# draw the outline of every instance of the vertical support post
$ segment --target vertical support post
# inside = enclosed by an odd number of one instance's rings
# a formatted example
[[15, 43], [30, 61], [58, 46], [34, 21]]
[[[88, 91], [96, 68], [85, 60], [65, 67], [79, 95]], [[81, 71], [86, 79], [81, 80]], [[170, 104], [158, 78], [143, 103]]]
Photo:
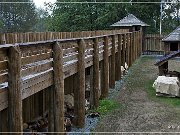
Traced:
[[78, 88], [75, 89], [74, 96], [75, 103], [74, 104], [75, 118], [76, 116], [75, 121], [75, 125], [81, 128], [84, 127], [85, 123], [85, 43], [83, 39], [79, 39], [81, 40], [78, 40], [78, 70]]
[[123, 34], [123, 38], [122, 51], [122, 66], [125, 67], [125, 48], [126, 40], [125, 42], [126, 38], [125, 34]]
[[133, 52], [134, 54], [133, 49], [133, 32], [132, 32], [130, 37], [131, 39], [131, 65], [132, 65], [134, 61], [133, 60]]
[[54, 78], [54, 91], [55, 95], [54, 102], [54, 113], [55, 125], [54, 123], [55, 128], [55, 132], [64, 132], [64, 81], [63, 64], [63, 54], [62, 47], [57, 41], [53, 46], [53, 62]]
[[119, 81], [121, 78], [121, 64], [122, 66], [121, 59], [121, 54], [122, 40], [122, 35], [120, 34], [118, 34], [118, 52], [117, 65], [117, 77]]
[[9, 75], [8, 82], [8, 109], [9, 121], [8, 119], [9, 125], [9, 131], [12, 132], [22, 132], [23, 130], [23, 126], [22, 128], [23, 123], [22, 114], [22, 100], [21, 83], [21, 55], [20, 48], [17, 46], [13, 47], [10, 47], [9, 52], [8, 74], [9, 72], [8, 77]]
[[103, 77], [102, 77], [104, 82], [103, 83], [104, 86], [102, 87], [105, 89], [102, 89], [101, 94], [101, 98], [106, 98], [108, 96], [109, 86], [109, 67], [108, 58], [109, 60], [108, 51], [108, 38], [106, 35], [104, 38], [104, 56], [103, 71]]
[[129, 33], [129, 38], [130, 42], [129, 40], [130, 49], [130, 53], [129, 56], [130, 54], [129, 63], [129, 68], [132, 64], [132, 33]]
[[115, 35], [112, 35], [112, 53], [111, 66], [111, 72], [110, 70], [111, 74], [111, 83], [110, 87], [113, 88], [115, 87], [115, 44], [116, 40], [115, 42], [116, 38], [115, 40]]
[[126, 60], [128, 66], [130, 66], [130, 60], [129, 62], [130, 58], [129, 60], [130, 56], [130, 46], [129, 42], [130, 44], [129, 39], [129, 33], [127, 33], [127, 37], [126, 50], [127, 50], [126, 53], [126, 58], [127, 62]]
[[[54, 95], [55, 97], [54, 92], [53, 86], [51, 86], [48, 88], [49, 96], [49, 105], [48, 120], [48, 124], [49, 122], [48, 128], [48, 132], [54, 132], [55, 130], [55, 126], [54, 123], [55, 125], [55, 121], [54, 114], [55, 114], [54, 109]], [[42, 97], [42, 94], [41, 95]]]
[[99, 105], [99, 96], [98, 92], [99, 94], [99, 88], [100, 90], [99, 85], [99, 49], [98, 42], [98, 38], [96, 38], [92, 41], [94, 42], [93, 46], [94, 50], [93, 63], [93, 96], [92, 94], [93, 98], [93, 107], [97, 108]]
[[135, 36], [135, 32], [133, 32], [133, 58], [135, 62], [136, 58], [136, 44], [135, 39], [136, 41]]

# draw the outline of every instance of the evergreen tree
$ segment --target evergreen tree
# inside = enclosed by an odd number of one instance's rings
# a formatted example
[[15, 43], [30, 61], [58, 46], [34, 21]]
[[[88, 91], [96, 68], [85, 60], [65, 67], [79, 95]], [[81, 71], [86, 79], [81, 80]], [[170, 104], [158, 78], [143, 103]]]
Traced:
[[[36, 24], [37, 19], [37, 15], [35, 10], [35, 6], [32, 0], [17, 0], [12, 2], [11, 0], [1, 0], [0, 7], [0, 22], [1, 22], [3, 26], [1, 28], [1, 32], [21, 32], [32, 31], [33, 26]], [[13, 3], [10, 3], [11, 2]]]

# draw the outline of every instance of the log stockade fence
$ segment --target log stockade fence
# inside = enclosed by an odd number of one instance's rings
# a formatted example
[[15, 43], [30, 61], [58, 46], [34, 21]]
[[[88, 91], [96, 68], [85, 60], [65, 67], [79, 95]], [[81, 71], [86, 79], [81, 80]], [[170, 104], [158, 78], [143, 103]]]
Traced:
[[146, 34], [145, 39], [145, 43], [144, 47], [143, 54], [150, 55], [164, 55], [164, 42], [163, 44], [162, 40], [165, 36], [166, 35], [154, 34]]
[[[26, 43], [7, 44], [0, 45], [0, 132], [23, 132], [23, 123], [29, 122], [38, 117], [43, 116], [45, 112], [48, 112], [48, 132], [64, 132], [64, 94], [74, 94], [74, 114], [75, 116], [74, 125], [82, 128], [85, 124], [85, 92], [86, 86], [85, 84], [87, 75], [91, 75], [90, 96], [90, 103], [92, 107], [98, 107], [99, 98], [107, 98], [109, 87], [114, 88], [115, 86], [115, 81], [121, 80], [121, 66], [125, 66], [125, 61], [129, 67], [130, 67], [137, 58], [141, 55], [142, 35], [141, 31], [134, 32], [127, 32], [121, 33], [111, 32], [111, 34], [101, 35], [67, 39], [58, 39], [43, 41], [39, 41]], [[6, 44], [12, 39], [11, 38], [4, 40]]]
[[104, 30], [92, 31], [88, 31], [70, 32], [35, 32], [17, 33], [0, 33], [0, 44], [6, 44], [23, 43], [30, 42], [43, 41], [57, 39], [68, 39], [72, 38], [89, 37], [103, 35], [118, 33], [123, 32], [127, 32], [127, 30], [125, 29], [121, 29], [119, 30]]

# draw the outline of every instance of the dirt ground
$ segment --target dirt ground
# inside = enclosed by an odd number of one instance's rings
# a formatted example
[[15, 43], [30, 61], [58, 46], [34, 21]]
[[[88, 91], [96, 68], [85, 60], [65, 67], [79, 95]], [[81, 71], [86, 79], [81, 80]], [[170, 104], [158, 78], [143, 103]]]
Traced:
[[[96, 127], [95, 132], [115, 132], [112, 134], [120, 134], [120, 132], [130, 132], [122, 134], [134, 134], [133, 132], [154, 132], [152, 134], [160, 134], [159, 132], [168, 132], [167, 134], [180, 134], [180, 102], [176, 103], [179, 104], [175, 106], [168, 103], [161, 102], [160, 100], [155, 100], [156, 97], [152, 98], [148, 93], [148, 87], [151, 87], [153, 82], [157, 78], [158, 70], [154, 64], [157, 59], [156, 57], [152, 57], [144, 56], [136, 61], [129, 71], [128, 75], [125, 79], [124, 83], [120, 90], [118, 95], [114, 97], [117, 102], [121, 104], [120, 107], [100, 119], [100, 120]], [[180, 72], [180, 61], [173, 61], [175, 60], [169, 62], [169, 70], [175, 70]], [[135, 133], [141, 135], [145, 134], [145, 133]], [[151, 133], [146, 133], [147, 135]], [[162, 135], [166, 133], [161, 133]]]

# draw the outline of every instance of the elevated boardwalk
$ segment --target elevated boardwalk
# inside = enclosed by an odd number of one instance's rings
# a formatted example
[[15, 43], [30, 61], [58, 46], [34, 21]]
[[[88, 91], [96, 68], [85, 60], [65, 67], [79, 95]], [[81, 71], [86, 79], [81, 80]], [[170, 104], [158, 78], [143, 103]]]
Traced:
[[90, 104], [94, 107], [98, 107], [99, 95], [102, 99], [108, 96], [109, 87], [113, 88], [116, 81], [121, 79], [121, 66], [124, 66], [126, 61], [129, 67], [141, 55], [142, 37], [142, 31], [135, 31], [137, 32], [116, 33], [107, 35], [103, 35], [91, 37], [64, 39], [58, 39], [43, 41], [25, 43], [9, 44], [0, 45], [0, 122], [0, 132], [6, 131], [21, 132], [23, 123], [31, 120], [47, 111], [49, 112], [49, 132], [59, 132], [64, 131], [64, 94], [74, 94], [74, 100], [75, 126], [84, 127], [85, 113], [85, 89], [86, 70], [91, 70], [90, 74], [92, 78], [90, 97], [91, 97]]

